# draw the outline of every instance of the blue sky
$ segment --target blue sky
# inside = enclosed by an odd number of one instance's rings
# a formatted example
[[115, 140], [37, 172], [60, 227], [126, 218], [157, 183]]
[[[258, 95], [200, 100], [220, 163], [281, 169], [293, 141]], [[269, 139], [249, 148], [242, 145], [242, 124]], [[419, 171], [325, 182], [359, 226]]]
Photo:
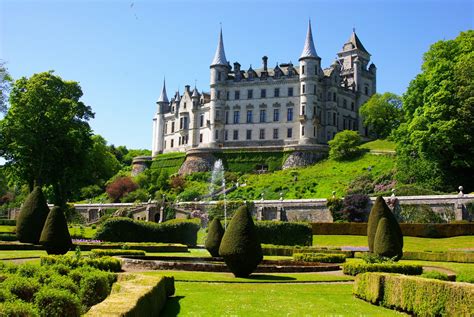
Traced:
[[269, 56], [269, 65], [291, 61], [296, 64], [304, 43], [308, 19], [311, 18], [316, 49], [322, 60], [323, 68], [329, 66], [350, 35], [353, 26], [378, 68], [378, 92], [390, 91], [402, 95], [411, 79], [419, 73], [423, 54], [435, 41], [455, 38], [459, 32], [474, 28], [473, 1], [301, 1], [154, 1], [131, 0], [41, 1], [0, 0], [0, 58], [6, 61], [11, 75], [16, 78], [52, 69], [64, 79], [79, 81], [84, 93], [83, 101], [92, 107], [97, 117], [90, 122], [95, 132], [105, 137], [109, 143], [135, 148], [151, 148], [151, 126], [164, 75], [166, 79], [169, 97], [177, 89], [184, 90], [184, 85], [197, 83], [198, 89], [209, 91], [209, 66], [216, 48], [220, 22], [222, 23], [226, 56], [231, 63], [239, 61], [243, 69], [247, 69], [251, 63], [255, 69], [261, 65], [261, 56]]

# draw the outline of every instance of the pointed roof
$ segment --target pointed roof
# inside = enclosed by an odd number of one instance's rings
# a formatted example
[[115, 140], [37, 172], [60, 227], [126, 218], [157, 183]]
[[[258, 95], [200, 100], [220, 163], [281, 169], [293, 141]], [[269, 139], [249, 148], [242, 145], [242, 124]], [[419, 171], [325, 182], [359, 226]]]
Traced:
[[222, 65], [227, 66], [228, 64], [228, 62], [225, 55], [223, 40], [222, 31], [222, 27], [220, 31], [219, 39], [217, 47], [214, 58], [211, 64], [211, 66], [218, 65]]
[[176, 91], [175, 96], [175, 101], [178, 102], [182, 99], [181, 98], [179, 91], [180, 90]]
[[307, 33], [305, 42], [304, 47], [302, 53], [300, 57], [300, 60], [304, 58], [319, 58], [316, 52], [313, 40], [311, 25], [311, 21], [309, 20]]
[[368, 52], [362, 44], [360, 40], [355, 32], [355, 29], [353, 29], [353, 31], [348, 42], [352, 44], [353, 48], [358, 49], [368, 54], [369, 54]]
[[168, 96], [167, 98], [166, 87], [165, 80], [164, 78], [162, 91], [159, 98], [157, 102], [160, 103], [169, 103]]
[[199, 94], [197, 89], [195, 85], [191, 98], [192, 97], [199, 97]]

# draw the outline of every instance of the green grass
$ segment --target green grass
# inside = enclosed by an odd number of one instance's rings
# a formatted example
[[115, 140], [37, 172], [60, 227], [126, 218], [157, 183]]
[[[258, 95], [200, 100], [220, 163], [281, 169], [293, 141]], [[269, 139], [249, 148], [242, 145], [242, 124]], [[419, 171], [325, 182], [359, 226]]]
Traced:
[[[0, 250], [0, 260], [11, 259], [17, 258], [19, 259], [23, 258], [38, 257], [47, 255], [47, 252], [43, 250]], [[69, 255], [74, 255], [75, 253], [74, 251], [70, 251], [66, 254]], [[82, 251], [81, 254], [84, 255], [89, 254], [89, 251]]]
[[176, 291], [175, 296], [169, 299], [162, 313], [163, 316], [174, 316], [178, 315], [189, 316], [320, 316], [324, 315], [337, 316], [342, 315], [359, 316], [399, 316], [403, 314], [382, 307], [376, 306], [355, 298], [352, 294], [352, 285], [338, 284], [282, 284], [264, 283], [260, 284], [238, 283], [227, 284], [211, 283], [200, 283], [176, 282]]
[[[284, 192], [284, 199], [305, 198], [325, 198], [331, 196], [333, 190], [336, 191], [338, 196], [344, 195], [348, 185], [357, 176], [365, 173], [369, 173], [375, 178], [393, 169], [394, 165], [394, 161], [392, 157], [381, 155], [374, 155], [367, 153], [362, 156], [354, 160], [339, 162], [330, 159], [322, 161], [311, 166], [303, 168], [278, 171], [271, 173], [258, 175], [254, 174], [244, 176], [240, 183], [246, 183], [246, 186], [239, 188], [228, 195], [228, 199], [252, 200], [261, 198], [263, 192], [265, 199], [279, 199], [280, 192]], [[367, 170], [371, 167], [370, 171]]]
[[393, 142], [387, 140], [383, 140], [379, 139], [380, 140], [375, 140], [361, 145], [361, 148], [378, 151], [395, 151], [395, 146], [397, 145]]
[[2, 225], [0, 227], [0, 233], [14, 233], [16, 230], [16, 226], [12, 226]]
[[[442, 238], [428, 238], [408, 237], [404, 237], [404, 251], [445, 251], [459, 249], [468, 249], [466, 248], [474, 249], [474, 236], [458, 236], [460, 237]], [[367, 237], [365, 236], [337, 235], [313, 235], [313, 246], [325, 247], [332, 246], [340, 247], [341, 246], [368, 246]]]

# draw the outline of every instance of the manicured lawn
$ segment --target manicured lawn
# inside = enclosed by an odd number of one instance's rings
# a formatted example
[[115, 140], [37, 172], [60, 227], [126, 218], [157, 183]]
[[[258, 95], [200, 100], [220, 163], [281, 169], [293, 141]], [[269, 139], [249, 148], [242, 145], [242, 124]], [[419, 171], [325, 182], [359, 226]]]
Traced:
[[[449, 250], [474, 248], [474, 236], [458, 236], [460, 237], [442, 238], [428, 238], [408, 237], [404, 237], [404, 251], [447, 251]], [[313, 235], [313, 245], [323, 247], [334, 246], [338, 247], [343, 246], [368, 246], [367, 237], [365, 236], [337, 235]]]
[[11, 226], [1, 225], [0, 228], [0, 233], [11, 233], [15, 232], [16, 228], [16, 226]]
[[[0, 250], [0, 260], [4, 259], [23, 258], [38, 257], [42, 256], [47, 255], [47, 252], [43, 250]], [[70, 251], [66, 254], [71, 255], [75, 254], [75, 252], [74, 251]], [[87, 254], [90, 252], [84, 251], [80, 253], [83, 254]]]
[[370, 149], [368, 150], [385, 151], [395, 151], [395, 146], [397, 145], [393, 142], [387, 140], [383, 140], [379, 139], [379, 140], [372, 141], [361, 145], [361, 148]]
[[176, 291], [175, 296], [169, 299], [162, 313], [163, 316], [174, 316], [178, 315], [189, 316], [316, 316], [329, 315], [333, 316], [340, 315], [355, 316], [359, 315], [368, 316], [399, 316], [404, 315], [382, 307], [372, 305], [364, 301], [355, 298], [352, 294], [352, 285], [342, 284], [279, 284], [219, 283], [176, 282]]

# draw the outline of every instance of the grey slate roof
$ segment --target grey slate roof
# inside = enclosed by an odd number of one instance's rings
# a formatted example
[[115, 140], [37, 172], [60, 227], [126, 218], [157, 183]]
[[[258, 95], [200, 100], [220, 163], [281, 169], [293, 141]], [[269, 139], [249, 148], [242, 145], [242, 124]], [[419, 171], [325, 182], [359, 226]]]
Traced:
[[350, 42], [353, 46], [353, 48], [358, 49], [370, 55], [363, 45], [362, 44], [360, 40], [356, 34], [355, 31], [353, 31], [349, 40], [349, 44]]
[[211, 66], [218, 65], [222, 65], [227, 66], [228, 64], [225, 54], [223, 41], [222, 30], [221, 28], [220, 32], [218, 44], [213, 61], [212, 60]]
[[300, 59], [312, 57], [313, 58], [318, 58], [318, 56], [316, 52], [313, 40], [311, 25], [311, 23], [309, 20], [307, 34], [304, 46]]
[[161, 102], [165, 103], [169, 103], [169, 102], [166, 91], [165, 79], [163, 82], [163, 86], [162, 91], [159, 98], [157, 102], [159, 103]]

